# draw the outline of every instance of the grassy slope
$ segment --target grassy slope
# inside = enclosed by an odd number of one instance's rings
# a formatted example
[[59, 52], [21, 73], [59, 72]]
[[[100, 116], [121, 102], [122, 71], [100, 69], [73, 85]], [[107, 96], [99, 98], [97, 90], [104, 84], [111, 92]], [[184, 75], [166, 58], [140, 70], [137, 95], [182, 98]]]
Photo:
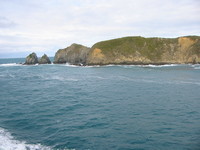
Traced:
[[[121, 55], [125, 56], [126, 57], [133, 56], [135, 57], [138, 53], [140, 57], [141, 56], [146, 58], [153, 62], [163, 62], [163, 58], [164, 54], [169, 53], [172, 57], [168, 59], [170, 60], [169, 61], [173, 59], [174, 55], [177, 51], [180, 51], [180, 46], [178, 42], [178, 38], [146, 38], [138, 36], [136, 37], [127, 37], [110, 40], [99, 42], [95, 44], [92, 47], [92, 51], [96, 48], [101, 49], [102, 53], [109, 59], [116, 58]], [[191, 47], [190, 48], [190, 53], [199, 55], [200, 53], [200, 37], [198, 36], [185, 36], [191, 40], [195, 40], [199, 41], [197, 42]]]
[[164, 49], [166, 48], [168, 44], [173, 44], [177, 43], [177, 38], [173, 39], [155, 38], [134, 37], [125, 37], [123, 38], [116, 39], [105, 41], [103, 41], [95, 44], [92, 48], [92, 49], [97, 48], [101, 49], [104, 54], [109, 56], [110, 57], [114, 56], [115, 54], [119, 54], [119, 53], [125, 56], [131, 55], [135, 53], [137, 50], [143, 56], [144, 56], [150, 59], [151, 60], [158, 60], [160, 59]]

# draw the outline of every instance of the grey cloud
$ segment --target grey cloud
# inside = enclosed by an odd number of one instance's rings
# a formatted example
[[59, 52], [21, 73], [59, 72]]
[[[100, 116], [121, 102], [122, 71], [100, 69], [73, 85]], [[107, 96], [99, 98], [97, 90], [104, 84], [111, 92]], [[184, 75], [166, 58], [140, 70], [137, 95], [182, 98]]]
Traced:
[[11, 28], [16, 26], [17, 24], [14, 22], [10, 20], [5, 17], [0, 16], [0, 28]]

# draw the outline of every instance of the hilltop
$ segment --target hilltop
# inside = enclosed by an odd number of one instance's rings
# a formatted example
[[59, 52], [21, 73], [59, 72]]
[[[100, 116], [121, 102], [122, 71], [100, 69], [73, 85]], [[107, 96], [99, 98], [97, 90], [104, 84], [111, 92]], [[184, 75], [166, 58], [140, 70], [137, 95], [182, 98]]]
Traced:
[[87, 60], [87, 65], [95, 65], [118, 64], [159, 64], [176, 63], [180, 64], [185, 63], [200, 63], [200, 36], [188, 36], [176, 38], [146, 38], [138, 36], [136, 37], [127, 37], [110, 40], [99, 42], [93, 45], [88, 55]]

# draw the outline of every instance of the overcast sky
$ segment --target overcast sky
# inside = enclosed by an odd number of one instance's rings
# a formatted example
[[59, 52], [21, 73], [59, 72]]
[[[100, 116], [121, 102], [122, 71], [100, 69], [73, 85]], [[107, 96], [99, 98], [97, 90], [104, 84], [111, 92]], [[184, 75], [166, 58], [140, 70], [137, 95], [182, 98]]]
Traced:
[[200, 35], [200, 0], [0, 0], [0, 57], [23, 57], [34, 51], [40, 56], [44, 53], [50, 56], [54, 56], [55, 52], [59, 49], [69, 46], [73, 43], [76, 43], [91, 47], [95, 42], [127, 36], [161, 37], [175, 37], [189, 35]]

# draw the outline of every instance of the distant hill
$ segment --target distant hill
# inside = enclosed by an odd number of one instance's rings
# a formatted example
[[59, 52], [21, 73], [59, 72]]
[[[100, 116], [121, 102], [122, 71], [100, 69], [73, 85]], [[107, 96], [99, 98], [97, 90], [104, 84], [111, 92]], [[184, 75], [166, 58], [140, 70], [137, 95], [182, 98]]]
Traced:
[[133, 37], [127, 37], [99, 42], [93, 45], [87, 59], [87, 65], [100, 64], [102, 65], [107, 64], [151, 64], [149, 63], [155, 64], [178, 63], [200, 63], [200, 36], [186, 36], [188, 37], [170, 38], [155, 38]]
[[138, 36], [136, 37], [127, 37], [110, 40], [99, 42], [95, 44], [90, 48], [80, 45], [74, 44], [67, 48], [57, 51], [54, 62], [57, 63], [66, 63], [66, 62], [74, 64], [82, 63], [85, 65], [95, 65], [118, 64], [163, 64], [176, 63], [180, 64], [185, 63], [200, 63], [200, 36], [188, 36], [176, 38], [146, 38]]

